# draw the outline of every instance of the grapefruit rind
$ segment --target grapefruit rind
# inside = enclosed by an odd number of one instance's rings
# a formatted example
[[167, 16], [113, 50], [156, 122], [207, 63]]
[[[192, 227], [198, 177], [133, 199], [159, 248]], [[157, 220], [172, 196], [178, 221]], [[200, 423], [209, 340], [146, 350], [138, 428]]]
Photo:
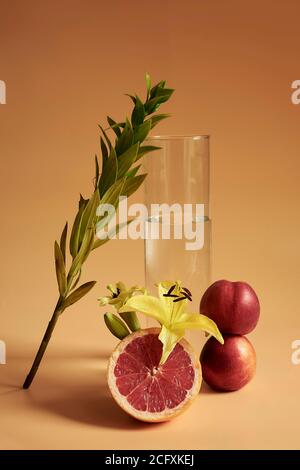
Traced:
[[136, 409], [128, 402], [127, 397], [120, 393], [116, 382], [117, 378], [115, 374], [115, 369], [118, 359], [129, 343], [131, 343], [133, 340], [142, 336], [152, 334], [159, 335], [161, 329], [157, 328], [150, 328], [146, 329], [140, 330], [129, 335], [119, 343], [113, 352], [109, 360], [108, 367], [108, 385], [111, 393], [114, 399], [121, 408], [127, 413], [137, 419], [146, 422], [160, 422], [167, 421], [179, 415], [188, 408], [199, 393], [202, 380], [201, 368], [199, 360], [190, 344], [183, 338], [179, 343], [188, 354], [190, 358], [194, 371], [194, 379], [192, 387], [187, 392], [183, 401], [173, 408], [166, 408], [162, 411], [158, 412], [141, 411]]

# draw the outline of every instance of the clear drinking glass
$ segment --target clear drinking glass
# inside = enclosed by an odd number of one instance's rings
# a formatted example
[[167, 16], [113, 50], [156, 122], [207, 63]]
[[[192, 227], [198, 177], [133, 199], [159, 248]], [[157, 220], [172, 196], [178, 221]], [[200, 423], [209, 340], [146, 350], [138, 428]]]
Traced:
[[[209, 135], [196, 135], [194, 136], [157, 136], [148, 138], [146, 144], [161, 147], [144, 158], [143, 164], [148, 175], [145, 181], [145, 200], [149, 216], [146, 222], [145, 257], [145, 271], [146, 285], [150, 292], [156, 292], [154, 284], [161, 280], [181, 280], [183, 285], [191, 291], [193, 300], [189, 306], [191, 312], [198, 312], [200, 299], [204, 291], [210, 283], [211, 267], [211, 224], [209, 202]], [[192, 222], [193, 230], [204, 234], [204, 245], [199, 249], [187, 250], [186, 239], [174, 238], [174, 233], [185, 233], [185, 219], [175, 216], [180, 209], [177, 205], [169, 220], [164, 220], [157, 209], [153, 212], [153, 204], [178, 204], [183, 208], [185, 204], [193, 204]], [[150, 236], [153, 232], [157, 234], [157, 229], [154, 225], [159, 226], [160, 236], [163, 230], [171, 233], [171, 239], [156, 239]], [[200, 216], [195, 213], [195, 204], [204, 204], [204, 211]]]

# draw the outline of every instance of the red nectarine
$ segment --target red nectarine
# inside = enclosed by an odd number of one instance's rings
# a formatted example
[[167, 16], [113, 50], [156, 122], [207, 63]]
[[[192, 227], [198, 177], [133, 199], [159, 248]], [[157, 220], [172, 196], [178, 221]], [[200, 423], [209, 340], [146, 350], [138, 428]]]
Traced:
[[252, 331], [255, 327], [258, 321], [260, 313], [260, 306], [258, 298], [256, 294], [250, 285], [244, 282], [232, 282], [225, 280], [219, 280], [211, 285], [205, 292], [200, 303], [200, 313], [208, 316], [215, 322], [222, 333], [229, 334], [245, 335]]
[[201, 353], [200, 360], [202, 368], [203, 380], [212, 388], [221, 391], [232, 391], [240, 389], [250, 381], [254, 375], [256, 367], [256, 356], [255, 351], [251, 343], [246, 337], [237, 335], [223, 335], [224, 341], [224, 345], [220, 344], [215, 338], [211, 337], [206, 343]]

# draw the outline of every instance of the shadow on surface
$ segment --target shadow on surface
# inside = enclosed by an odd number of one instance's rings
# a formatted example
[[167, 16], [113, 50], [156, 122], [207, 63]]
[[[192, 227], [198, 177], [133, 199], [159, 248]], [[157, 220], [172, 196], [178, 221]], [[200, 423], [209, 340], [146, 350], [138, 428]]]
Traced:
[[21, 388], [21, 387], [15, 384], [1, 382], [0, 385], [0, 386], [5, 388], [5, 390], [1, 391], [0, 392], [0, 396], [10, 395], [11, 394], [15, 393], [20, 392]]
[[9, 374], [1, 384], [0, 396], [16, 393], [20, 393], [20, 402], [30, 409], [42, 411], [68, 419], [78, 423], [82, 423], [93, 426], [138, 431], [144, 428], [155, 428], [163, 423], [152, 425], [138, 421], [128, 415], [116, 404], [109, 391], [106, 376], [106, 362], [108, 355], [107, 351], [101, 352], [88, 351], [82, 354], [60, 357], [59, 353], [49, 355], [46, 362], [41, 367], [30, 389], [23, 390], [22, 385], [28, 371], [27, 358], [18, 358], [10, 361]]
[[62, 416], [71, 420], [95, 426], [104, 426], [106, 427], [128, 429], [137, 427], [135, 422], [130, 419], [125, 413], [117, 407], [107, 392], [105, 386], [89, 386], [91, 387], [82, 386], [81, 388], [75, 389], [68, 389], [63, 391], [51, 399], [44, 399], [38, 400], [38, 404], [48, 411]]
[[117, 406], [110, 394], [107, 386], [105, 382], [104, 372], [103, 377], [99, 384], [86, 385], [70, 384], [55, 383], [53, 380], [47, 384], [44, 380], [29, 391], [25, 391], [27, 402], [31, 407], [45, 410], [47, 412], [59, 415], [70, 420], [94, 426], [137, 431], [147, 427], [149, 430], [149, 424], [140, 422], [132, 418]]
[[228, 395], [236, 393], [236, 391], [234, 390], [216, 390], [211, 388], [206, 382], [202, 381], [201, 390], [200, 388], [200, 393], [207, 394], [228, 394]]
[[[107, 351], [97, 351], [93, 350], [83, 351], [75, 351], [71, 349], [69, 350], [54, 350], [47, 354], [47, 357], [49, 357], [49, 360], [54, 359], [58, 359], [60, 358], [64, 360], [85, 359], [107, 360], [110, 356], [111, 352]], [[13, 360], [25, 360], [29, 363], [34, 360], [35, 355], [38, 349], [32, 349], [32, 351], [30, 354], [27, 350], [26, 354], [22, 355], [19, 353], [11, 354], [8, 359]]]

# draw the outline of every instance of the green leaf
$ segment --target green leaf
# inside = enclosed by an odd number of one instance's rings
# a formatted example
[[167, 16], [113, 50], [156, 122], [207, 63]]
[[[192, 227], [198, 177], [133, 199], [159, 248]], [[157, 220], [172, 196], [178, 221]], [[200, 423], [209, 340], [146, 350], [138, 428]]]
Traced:
[[99, 204], [111, 204], [115, 206], [115, 208], [119, 201], [118, 200], [122, 189], [124, 184], [124, 179], [121, 179], [116, 181], [113, 184], [105, 193], [101, 198]]
[[118, 314], [120, 315], [120, 316], [124, 321], [132, 332], [139, 330], [141, 329], [140, 324], [136, 313], [134, 312], [123, 312]]
[[96, 281], [89, 281], [79, 287], [68, 296], [65, 300], [62, 307], [66, 308], [78, 301], [84, 296], [93, 288], [96, 283]]
[[79, 244], [81, 243], [88, 228], [94, 227], [94, 225], [96, 214], [96, 210], [100, 202], [99, 192], [97, 189], [93, 194], [85, 208], [82, 217], [79, 230]]
[[134, 143], [139, 142], [143, 142], [149, 133], [151, 129], [151, 119], [149, 119], [139, 126], [134, 130], [134, 139], [133, 141]]
[[132, 145], [133, 141], [133, 130], [130, 121], [126, 118], [126, 123], [124, 128], [120, 137], [116, 143], [115, 149], [117, 155], [121, 155], [123, 153]]
[[152, 88], [150, 91], [150, 97], [151, 99], [155, 97], [157, 94], [158, 90], [163, 89], [165, 87], [166, 81], [161, 81], [159, 82], [153, 87]]
[[109, 231], [106, 238], [104, 239], [95, 238], [93, 245], [92, 250], [96, 249], [103, 245], [111, 239], [112, 239], [113, 236], [118, 234], [121, 229], [127, 225], [132, 222], [133, 219], [131, 219], [127, 221], [120, 224], [118, 224]]
[[[116, 210], [119, 204], [119, 198], [123, 189], [124, 183], [124, 179], [120, 179], [115, 182], [104, 195], [101, 199], [99, 203], [99, 206], [103, 204], [111, 204], [115, 209]], [[108, 213], [109, 214], [97, 218], [96, 227], [96, 233], [100, 230], [106, 225], [107, 225], [111, 218], [114, 214]]]
[[102, 157], [102, 170], [103, 172], [103, 167], [105, 163], [108, 158], [108, 151], [104, 141], [102, 137], [100, 135], [100, 141]]
[[66, 263], [66, 242], [68, 226], [68, 222], [67, 221], [64, 227], [63, 231], [61, 235], [60, 242], [60, 247], [64, 262], [65, 265]]
[[151, 98], [150, 100], [145, 103], [145, 112], [149, 115], [156, 111], [158, 108], [160, 104], [160, 98], [158, 97], [154, 97], [156, 98]]
[[142, 165], [137, 165], [137, 166], [133, 168], [129, 171], [126, 173], [126, 177], [129, 178], [135, 176], [139, 170], [141, 166]]
[[171, 116], [169, 115], [171, 114], [158, 114], [151, 117], [151, 129], [152, 129], [161, 121]]
[[145, 103], [145, 110], [147, 114], [150, 114], [157, 110], [161, 104], [167, 101], [170, 97], [174, 91], [173, 89], [158, 89], [158, 90], [155, 97], [151, 98], [150, 100]]
[[66, 291], [67, 285], [66, 274], [65, 265], [62, 252], [61, 251], [60, 247], [57, 242], [56, 240], [55, 242], [54, 249], [56, 274], [59, 290], [61, 296], [64, 296]]
[[154, 151], [159, 150], [162, 148], [157, 146], [143, 145], [145, 146], [140, 146], [139, 149], [138, 153], [137, 160], [146, 154]]
[[121, 194], [128, 197], [134, 193], [140, 187], [147, 175], [148, 174], [143, 174], [128, 178], [127, 179], [124, 184]]
[[71, 255], [74, 259], [76, 256], [78, 252], [79, 248], [79, 232], [81, 221], [85, 206], [85, 204], [81, 204], [81, 206], [79, 202], [80, 207], [74, 221], [71, 233], [69, 247]]
[[72, 286], [71, 289], [72, 290], [76, 287], [81, 277], [82, 272], [80, 269], [79, 271], [75, 280], [75, 281]]
[[118, 179], [124, 176], [126, 173], [130, 168], [135, 161], [136, 160], [139, 148], [139, 143], [136, 143], [121, 155], [118, 158], [118, 176], [117, 174]]
[[108, 242], [111, 239], [108, 237], [102, 240], [98, 239], [96, 239], [93, 244], [92, 250], [94, 250], [98, 248]]
[[135, 106], [132, 112], [131, 119], [132, 124], [134, 128], [138, 126], [143, 123], [145, 116], [145, 112], [144, 105], [138, 96], [136, 96], [136, 101]]
[[79, 265], [79, 269], [77, 269], [76, 273], [76, 275], [81, 268], [81, 267], [84, 263], [88, 257], [91, 251], [92, 251], [94, 239], [95, 239], [95, 228], [91, 228], [88, 234], [87, 235], [87, 240], [85, 246], [85, 247], [82, 253], [82, 257], [80, 260]]
[[145, 78], [146, 82], [147, 96], [147, 101], [150, 95], [151, 89], [151, 79], [149, 74], [147, 72]]
[[83, 206], [84, 207], [86, 207], [87, 203], [88, 203], [89, 199], [87, 199], [83, 198], [82, 194], [80, 194], [80, 198], [79, 203], [78, 205], [79, 209]]
[[95, 190], [98, 186], [99, 176], [100, 175], [99, 164], [98, 159], [96, 154], [95, 156]]
[[125, 127], [126, 123], [124, 122], [117, 122], [116, 125], [117, 126], [122, 129]]
[[158, 89], [156, 93], [156, 97], [159, 97], [165, 101], [161, 101], [161, 103], [168, 100], [173, 93], [174, 91], [174, 89], [162, 88], [158, 88]]
[[95, 227], [91, 227], [86, 230], [86, 231], [81, 244], [79, 250], [77, 254], [73, 260], [68, 276], [68, 280], [72, 280], [78, 273], [81, 269], [83, 264], [87, 258], [89, 254], [92, 249], [95, 236]]
[[116, 337], [121, 340], [123, 339], [130, 334], [129, 330], [128, 329], [122, 320], [112, 313], [105, 313], [104, 316], [104, 320], [107, 327], [112, 334]]
[[109, 151], [112, 147], [111, 141], [110, 140], [106, 132], [102, 126], [100, 124], [99, 127], [101, 130], [103, 134], [105, 140], [108, 146]]
[[114, 120], [109, 116], [107, 116], [107, 119], [108, 123], [111, 128], [115, 133], [117, 137], [120, 137], [121, 133], [119, 126], [115, 120]]
[[73, 260], [68, 277], [71, 278], [81, 269], [81, 266], [87, 257], [92, 248], [92, 245], [95, 232], [96, 211], [100, 200], [98, 191], [95, 191], [85, 207], [83, 206], [80, 208], [75, 220], [72, 231], [70, 242], [70, 250]]
[[117, 156], [114, 148], [111, 148], [110, 154], [104, 165], [103, 171], [100, 179], [99, 186], [100, 195], [103, 196], [109, 187], [116, 181], [118, 172], [118, 165]]
[[125, 96], [131, 97], [130, 98], [135, 105], [136, 102], [136, 97], [130, 94], [127, 94], [126, 92]]

